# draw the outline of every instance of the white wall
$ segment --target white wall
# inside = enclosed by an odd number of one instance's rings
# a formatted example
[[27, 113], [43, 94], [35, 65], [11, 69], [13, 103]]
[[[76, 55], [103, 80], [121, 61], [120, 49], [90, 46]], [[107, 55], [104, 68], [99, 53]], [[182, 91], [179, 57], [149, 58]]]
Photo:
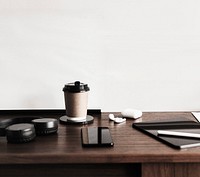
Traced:
[[200, 23], [200, 1], [190, 0], [167, 0], [163, 1], [157, 0], [61, 0], [0, 0], [0, 109], [9, 108], [64, 108], [64, 99], [62, 89], [65, 83], [77, 80], [87, 83], [91, 89], [89, 96], [89, 108], [100, 108], [104, 111], [119, 111], [127, 107], [153, 111], [180, 110], [200, 110]]

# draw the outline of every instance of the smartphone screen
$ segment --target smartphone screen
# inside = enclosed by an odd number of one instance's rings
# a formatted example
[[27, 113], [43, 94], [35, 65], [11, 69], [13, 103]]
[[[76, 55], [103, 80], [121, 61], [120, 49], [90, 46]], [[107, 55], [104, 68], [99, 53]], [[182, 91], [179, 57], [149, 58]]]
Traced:
[[96, 147], [109, 146], [113, 146], [114, 144], [111, 136], [110, 131], [108, 127], [84, 127], [86, 128], [82, 128], [81, 131], [82, 145], [85, 147]]

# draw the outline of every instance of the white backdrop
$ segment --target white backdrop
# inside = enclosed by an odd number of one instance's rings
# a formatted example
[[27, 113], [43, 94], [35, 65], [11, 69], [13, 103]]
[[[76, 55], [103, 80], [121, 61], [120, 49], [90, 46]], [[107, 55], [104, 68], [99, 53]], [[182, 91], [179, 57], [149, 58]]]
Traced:
[[62, 90], [65, 83], [79, 80], [88, 84], [91, 90], [89, 94], [89, 108], [100, 108], [104, 111], [120, 111], [125, 108], [134, 108], [153, 111], [184, 110], [200, 110], [200, 104], [200, 9], [200, 1], [194, 0], [168, 0], [164, 1], [156, 0], [72, 0], [0, 0], [0, 109], [11, 108], [64, 108], [64, 98]]

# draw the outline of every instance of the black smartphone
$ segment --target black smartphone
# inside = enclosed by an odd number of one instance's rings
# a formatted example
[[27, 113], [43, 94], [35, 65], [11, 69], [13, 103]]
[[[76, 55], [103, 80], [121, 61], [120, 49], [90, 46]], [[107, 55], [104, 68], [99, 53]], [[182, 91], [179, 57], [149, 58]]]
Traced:
[[82, 145], [84, 147], [106, 147], [104, 146], [112, 147], [114, 145], [109, 128], [107, 127], [85, 127], [81, 129], [81, 133]]

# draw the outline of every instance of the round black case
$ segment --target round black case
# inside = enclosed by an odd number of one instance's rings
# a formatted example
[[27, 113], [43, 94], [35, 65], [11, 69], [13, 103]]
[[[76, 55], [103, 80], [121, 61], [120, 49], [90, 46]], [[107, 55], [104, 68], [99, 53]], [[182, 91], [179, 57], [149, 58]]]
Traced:
[[7, 141], [11, 143], [23, 143], [28, 142], [32, 140], [36, 137], [35, 129], [33, 124], [25, 123], [18, 123], [20, 124], [15, 124], [11, 125], [6, 128], [6, 133]]
[[38, 135], [45, 135], [49, 134], [56, 133], [58, 129], [58, 121], [57, 119], [49, 118], [43, 118], [39, 119], [36, 119], [32, 120], [33, 125], [34, 124], [37, 136]]

